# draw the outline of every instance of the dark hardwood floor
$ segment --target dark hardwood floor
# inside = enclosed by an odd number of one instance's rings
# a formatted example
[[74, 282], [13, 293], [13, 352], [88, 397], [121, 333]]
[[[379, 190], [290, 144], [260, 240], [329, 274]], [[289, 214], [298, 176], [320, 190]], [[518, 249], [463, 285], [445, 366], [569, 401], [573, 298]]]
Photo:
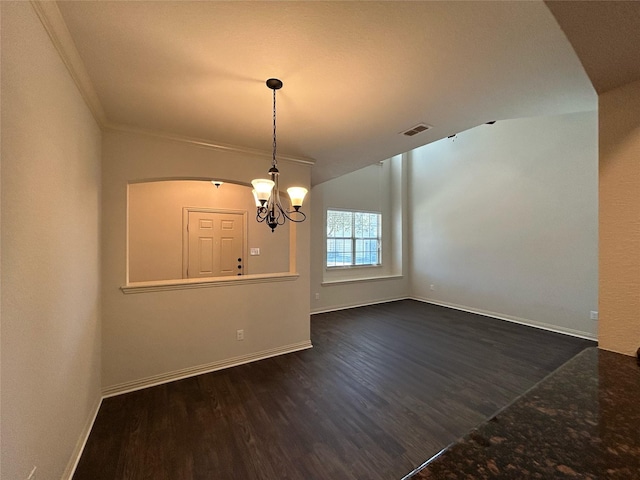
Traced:
[[409, 300], [395, 302], [312, 316], [311, 327], [313, 349], [186, 379], [106, 399], [103, 403], [73, 479], [77, 480], [124, 479], [290, 480], [399, 479], [512, 400], [593, 342]]

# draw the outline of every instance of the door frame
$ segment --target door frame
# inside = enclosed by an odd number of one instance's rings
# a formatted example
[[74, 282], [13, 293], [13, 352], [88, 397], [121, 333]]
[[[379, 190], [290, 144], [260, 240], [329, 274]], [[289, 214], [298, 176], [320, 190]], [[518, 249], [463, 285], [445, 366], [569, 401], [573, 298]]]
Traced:
[[[222, 209], [217, 209], [205, 207], [183, 207], [183, 219], [182, 230], [183, 234], [182, 255], [182, 279], [188, 279], [187, 272], [188, 272], [189, 256], [188, 250], [189, 240], [189, 233], [187, 229], [189, 218], [189, 213], [192, 212], [210, 213], [217, 214], [235, 214], [242, 215], [243, 227], [243, 243], [242, 247], [243, 263], [243, 275], [246, 275], [247, 266], [248, 240], [248, 230], [247, 218], [248, 214], [246, 210]], [[226, 278], [224, 277], [210, 277], [213, 278]]]

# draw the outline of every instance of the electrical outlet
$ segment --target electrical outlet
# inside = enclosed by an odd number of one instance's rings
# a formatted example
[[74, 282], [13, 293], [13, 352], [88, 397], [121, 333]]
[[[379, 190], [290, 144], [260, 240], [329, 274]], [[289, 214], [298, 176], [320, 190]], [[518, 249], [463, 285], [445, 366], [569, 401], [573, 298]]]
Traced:
[[27, 480], [36, 480], [36, 472], [37, 468], [38, 467], [34, 466], [31, 471], [27, 478]]
[[236, 337], [237, 341], [241, 341], [244, 340], [244, 330], [242, 329], [238, 329], [236, 333]]
[[435, 290], [435, 285], [433, 284], [430, 285], [430, 290], [433, 291]]
[[315, 293], [315, 300], [319, 300], [320, 299], [320, 295], [319, 293]]
[[593, 320], [598, 320], [598, 311], [590, 311], [590, 319]]

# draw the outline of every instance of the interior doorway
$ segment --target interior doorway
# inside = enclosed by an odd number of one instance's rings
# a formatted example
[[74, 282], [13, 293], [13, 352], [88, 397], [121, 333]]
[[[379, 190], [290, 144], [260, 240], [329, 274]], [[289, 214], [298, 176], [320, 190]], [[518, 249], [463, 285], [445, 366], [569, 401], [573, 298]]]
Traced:
[[185, 207], [183, 211], [183, 278], [192, 278], [234, 276], [245, 274], [246, 248], [246, 212]]

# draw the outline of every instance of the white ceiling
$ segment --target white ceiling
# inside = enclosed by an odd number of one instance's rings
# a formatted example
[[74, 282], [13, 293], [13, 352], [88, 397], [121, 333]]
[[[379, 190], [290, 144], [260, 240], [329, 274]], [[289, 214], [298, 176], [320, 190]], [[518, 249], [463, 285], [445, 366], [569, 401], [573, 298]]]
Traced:
[[[62, 1], [57, 3], [109, 123], [264, 151], [271, 151], [272, 92], [263, 83], [271, 77], [281, 78], [285, 86], [278, 93], [278, 153], [313, 160], [312, 181], [313, 185], [488, 121], [520, 117], [564, 113], [597, 109], [597, 96], [583, 68], [551, 12], [542, 1], [450, 2], [312, 2]], [[433, 129], [410, 138], [399, 133], [421, 122], [433, 125]]]

